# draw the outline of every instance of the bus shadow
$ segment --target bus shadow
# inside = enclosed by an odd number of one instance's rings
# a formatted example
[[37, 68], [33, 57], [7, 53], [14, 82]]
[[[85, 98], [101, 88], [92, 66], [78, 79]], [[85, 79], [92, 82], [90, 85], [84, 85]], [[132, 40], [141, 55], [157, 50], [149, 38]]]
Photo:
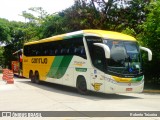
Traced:
[[132, 96], [130, 96], [126, 94], [127, 95], [122, 94], [124, 95], [118, 94], [108, 94], [96, 92], [90, 91], [89, 92], [87, 95], [83, 95], [79, 94], [76, 88], [66, 86], [53, 83], [42, 82], [41, 84], [30, 83], [32, 82], [28, 80], [23, 81], [19, 80], [21, 81], [17, 81], [19, 82], [33, 86], [47, 91], [54, 92], [62, 94], [74, 96], [78, 97], [82, 97], [87, 99], [98, 100], [107, 99], [105, 100], [110, 99], [114, 99], [114, 100], [118, 99], [116, 100], [123, 99], [141, 99], [143, 98]]

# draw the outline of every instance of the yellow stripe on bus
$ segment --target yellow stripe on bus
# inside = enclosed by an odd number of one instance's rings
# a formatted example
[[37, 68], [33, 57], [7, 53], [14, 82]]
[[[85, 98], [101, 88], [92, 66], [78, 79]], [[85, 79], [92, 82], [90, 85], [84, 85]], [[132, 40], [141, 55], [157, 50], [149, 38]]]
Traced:
[[99, 35], [99, 37], [110, 39], [123, 40], [131, 41], [135, 41], [137, 40], [133, 37], [122, 33], [111, 31], [97, 30], [83, 30], [85, 34], [86, 33]]
[[131, 82], [132, 78], [124, 78], [113, 76], [112, 77], [113, 79], [118, 82]]
[[91, 30], [85, 30], [74, 32], [69, 33], [65, 34], [58, 35], [47, 38], [37, 41], [29, 42], [24, 44], [27, 45], [41, 43], [53, 41], [64, 40], [67, 36], [71, 35], [70, 36], [78, 35], [82, 34], [81, 35], [89, 34], [101, 37], [105, 39], [109, 39], [122, 40], [132, 41], [136, 41], [137, 40], [133, 37], [122, 33], [111, 31], [98, 30], [94, 30], [90, 29]]

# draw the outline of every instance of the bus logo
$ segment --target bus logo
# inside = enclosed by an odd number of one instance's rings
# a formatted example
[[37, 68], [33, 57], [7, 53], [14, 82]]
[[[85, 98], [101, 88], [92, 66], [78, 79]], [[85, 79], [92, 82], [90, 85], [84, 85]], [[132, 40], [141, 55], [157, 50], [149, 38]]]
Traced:
[[99, 91], [100, 89], [100, 85], [101, 87], [102, 83], [95, 83], [91, 85], [93, 86], [95, 91]]
[[47, 64], [48, 60], [47, 58], [33, 58], [32, 57], [31, 62], [34, 63]]

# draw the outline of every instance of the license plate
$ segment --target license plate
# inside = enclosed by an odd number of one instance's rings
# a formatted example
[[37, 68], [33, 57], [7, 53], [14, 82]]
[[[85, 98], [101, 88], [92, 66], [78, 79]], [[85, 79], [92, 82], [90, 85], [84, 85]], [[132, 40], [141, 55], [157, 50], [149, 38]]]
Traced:
[[126, 91], [132, 91], [132, 88], [126, 88]]

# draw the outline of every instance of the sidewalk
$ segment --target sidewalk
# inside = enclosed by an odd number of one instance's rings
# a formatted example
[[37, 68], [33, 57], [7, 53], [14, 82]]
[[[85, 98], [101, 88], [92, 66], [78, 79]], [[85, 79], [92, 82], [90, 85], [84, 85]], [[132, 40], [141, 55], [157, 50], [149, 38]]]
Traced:
[[159, 93], [160, 95], [160, 90], [155, 90], [149, 89], [145, 89], [144, 88], [143, 93]]
[[[6, 85], [6, 82], [0, 78], [0, 85]], [[0, 77], [1, 77], [1, 76], [0, 75]]]

